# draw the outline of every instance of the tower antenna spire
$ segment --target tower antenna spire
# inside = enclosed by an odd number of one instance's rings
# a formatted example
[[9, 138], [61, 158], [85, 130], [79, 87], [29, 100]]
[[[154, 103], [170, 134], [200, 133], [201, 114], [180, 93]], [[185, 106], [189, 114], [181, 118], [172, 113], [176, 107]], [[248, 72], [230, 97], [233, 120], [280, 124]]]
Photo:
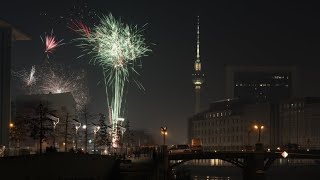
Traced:
[[197, 61], [200, 61], [200, 18], [201, 17], [197, 16]]
[[201, 109], [201, 104], [200, 97], [202, 84], [204, 83], [204, 75], [202, 72], [202, 70], [200, 58], [200, 19], [198, 15], [197, 17], [197, 51], [196, 60], [194, 64], [194, 70], [192, 76], [192, 81], [194, 85], [195, 93], [195, 113], [199, 113]]

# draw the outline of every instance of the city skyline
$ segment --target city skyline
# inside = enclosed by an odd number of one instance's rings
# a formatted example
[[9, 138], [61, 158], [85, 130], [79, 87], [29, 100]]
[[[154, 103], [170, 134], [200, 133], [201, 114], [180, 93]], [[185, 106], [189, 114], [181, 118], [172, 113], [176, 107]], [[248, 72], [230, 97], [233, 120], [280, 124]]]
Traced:
[[[160, 126], [168, 126], [168, 143], [175, 143], [186, 142], [187, 126], [187, 119], [194, 114], [194, 92], [191, 77], [196, 56], [197, 25], [197, 15], [201, 17], [201, 59], [203, 70], [206, 75], [206, 83], [204, 87], [202, 103], [203, 110], [209, 108], [209, 103], [216, 100], [227, 98], [225, 92], [225, 66], [229, 64], [250, 65], [293, 65], [300, 68], [302, 83], [300, 88], [304, 87], [301, 96], [319, 96], [319, 86], [312, 83], [319, 81], [319, 74], [317, 69], [319, 56], [318, 52], [320, 36], [318, 32], [320, 28], [316, 21], [319, 15], [312, 4], [301, 4], [297, 3], [287, 4], [267, 4], [261, 3], [246, 5], [236, 2], [211, 4], [203, 2], [181, 3], [177, 2], [171, 3], [165, 2], [155, 5], [146, 1], [142, 3], [124, 2], [105, 2], [89, 1], [88, 6], [105, 14], [111, 12], [117, 17], [130, 24], [136, 24], [140, 27], [146, 24], [143, 32], [153, 52], [142, 58], [143, 66], [139, 79], [146, 90], [141, 92], [138, 87], [130, 86], [127, 96], [126, 114], [133, 127], [146, 129], [154, 134], [157, 141], [161, 142], [160, 133]], [[35, 5], [27, 2], [14, 6], [15, 1], [10, 1], [0, 7], [0, 17], [10, 22], [32, 36], [32, 41], [26, 42], [18, 42], [14, 44], [12, 62], [13, 67], [30, 67], [35, 64], [41, 64], [41, 41], [39, 36], [46, 32], [50, 32], [52, 28], [58, 37], [69, 41], [75, 36], [62, 21], [51, 27], [46, 17], [40, 16], [40, 13], [46, 12], [55, 17], [66, 13], [66, 11], [75, 1], [66, 3], [58, 2], [43, 3]], [[103, 87], [99, 82], [102, 78], [98, 68], [86, 64], [86, 60], [76, 58], [81, 51], [69, 44], [57, 50], [50, 60], [88, 70], [89, 91], [93, 101], [89, 104], [93, 111], [106, 113], [106, 105]]]

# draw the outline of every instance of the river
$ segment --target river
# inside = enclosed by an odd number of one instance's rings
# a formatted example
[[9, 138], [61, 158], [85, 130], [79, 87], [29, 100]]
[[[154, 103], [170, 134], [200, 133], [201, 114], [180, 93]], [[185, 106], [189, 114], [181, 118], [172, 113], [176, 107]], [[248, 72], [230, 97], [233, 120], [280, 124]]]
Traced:
[[[183, 165], [176, 169], [177, 179], [179, 179], [179, 174], [183, 174], [181, 179], [202, 180], [242, 180], [242, 170], [239, 168], [230, 164], [217, 161], [218, 160], [203, 160], [196, 162], [197, 161], [187, 163]], [[289, 162], [291, 160], [283, 162], [277, 162], [272, 165], [266, 172], [266, 180], [299, 180], [303, 179], [310, 180], [320, 180], [320, 165], [314, 161], [307, 160], [303, 161], [299, 160], [300, 161]], [[214, 161], [219, 164], [212, 164]]]

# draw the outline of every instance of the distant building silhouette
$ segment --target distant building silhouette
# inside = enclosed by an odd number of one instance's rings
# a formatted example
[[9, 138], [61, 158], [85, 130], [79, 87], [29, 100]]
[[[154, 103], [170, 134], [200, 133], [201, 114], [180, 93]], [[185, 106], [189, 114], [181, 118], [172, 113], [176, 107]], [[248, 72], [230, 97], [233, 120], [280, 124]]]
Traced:
[[147, 146], [154, 145], [155, 143], [154, 137], [148, 132], [144, 130], [131, 130], [132, 136], [132, 142], [131, 146], [139, 147], [143, 146]]
[[238, 98], [242, 99], [246, 101], [255, 102], [278, 102], [281, 100], [299, 96], [298, 88], [297, 87], [299, 83], [298, 77], [297, 68], [293, 67], [269, 66], [226, 66], [226, 98]]

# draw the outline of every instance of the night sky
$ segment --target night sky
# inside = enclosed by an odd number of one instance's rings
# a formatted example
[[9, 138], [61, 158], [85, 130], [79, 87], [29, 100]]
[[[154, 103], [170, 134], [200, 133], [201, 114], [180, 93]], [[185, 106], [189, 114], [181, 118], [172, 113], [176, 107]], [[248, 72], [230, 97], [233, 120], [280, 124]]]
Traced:
[[[317, 5], [303, 1], [304, 4], [293, 2], [272, 3], [268, 1], [247, 3], [236, 1], [194, 1], [190, 2], [180, 1], [110, 1], [96, 1], [88, 1], [88, 9], [94, 10], [98, 15], [111, 13], [117, 18], [121, 17], [123, 22], [141, 27], [146, 24], [143, 33], [153, 52], [142, 58], [143, 67], [140, 71], [141, 77], [138, 78], [146, 90], [141, 92], [132, 82], [127, 93], [126, 118], [130, 120], [133, 128], [138, 129], [144, 129], [154, 134], [157, 141], [160, 141], [160, 126], [168, 126], [169, 143], [181, 143], [186, 142], [187, 128], [187, 118], [193, 114], [194, 106], [194, 93], [191, 78], [193, 64], [196, 58], [196, 16], [200, 15], [200, 27], [201, 37], [200, 54], [204, 72], [206, 76], [202, 100], [203, 109], [207, 108], [210, 102], [225, 98], [225, 80], [224, 67], [229, 64], [238, 65], [294, 65], [300, 67], [301, 77], [301, 96], [319, 96], [320, 88], [320, 75], [318, 67], [320, 42], [320, 12]], [[38, 3], [33, 1], [3, 0], [0, 4], [0, 17], [21, 29], [33, 37], [33, 41], [19, 42], [14, 43], [12, 63], [13, 68], [29, 68], [33, 65], [43, 63], [43, 45], [39, 36], [53, 29], [58, 38], [62, 38], [67, 44], [58, 48], [50, 60], [69, 65], [76, 69], [85, 69], [88, 73], [88, 83], [91, 97], [90, 110], [95, 113], [101, 112], [105, 113], [107, 107], [104, 87], [97, 82], [102, 81], [102, 73], [99, 67], [87, 64], [89, 57], [77, 59], [81, 51], [69, 41], [77, 36], [66, 27], [65, 19], [54, 23], [49, 17], [67, 17], [70, 10], [77, 2], [72, 0], [42, 1]], [[45, 12], [47, 16], [39, 15]]]

